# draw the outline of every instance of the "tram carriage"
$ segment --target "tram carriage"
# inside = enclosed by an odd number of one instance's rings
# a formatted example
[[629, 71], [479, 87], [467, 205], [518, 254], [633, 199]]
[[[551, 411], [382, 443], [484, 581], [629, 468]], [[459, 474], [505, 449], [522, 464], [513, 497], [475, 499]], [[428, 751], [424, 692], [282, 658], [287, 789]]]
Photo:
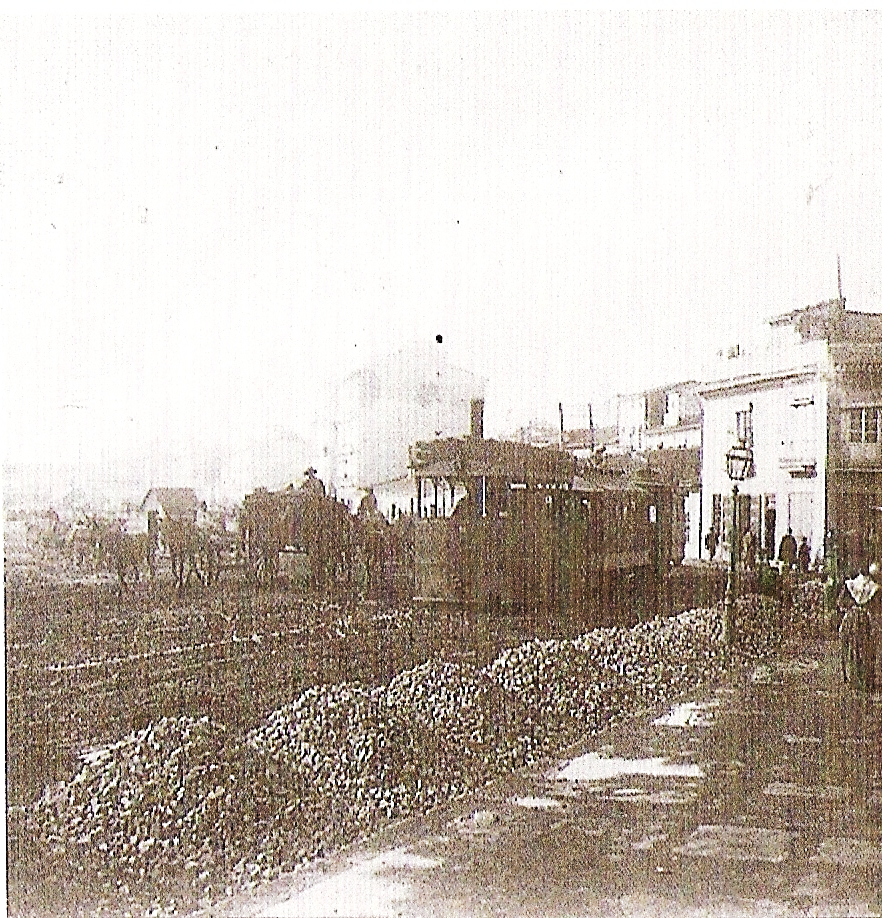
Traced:
[[[418, 517], [414, 530], [415, 594], [418, 599], [519, 615], [535, 615], [589, 627], [631, 623], [667, 609], [667, 575], [671, 565], [682, 560], [682, 529], [675, 488], [652, 477], [625, 478], [595, 469], [580, 469], [574, 457], [557, 450], [474, 438], [460, 438], [416, 444], [411, 451], [411, 467], [416, 478]], [[425, 505], [424, 494], [437, 495], [437, 481], [443, 480], [445, 492], [465, 491], [449, 518], [439, 512], [438, 503]]]

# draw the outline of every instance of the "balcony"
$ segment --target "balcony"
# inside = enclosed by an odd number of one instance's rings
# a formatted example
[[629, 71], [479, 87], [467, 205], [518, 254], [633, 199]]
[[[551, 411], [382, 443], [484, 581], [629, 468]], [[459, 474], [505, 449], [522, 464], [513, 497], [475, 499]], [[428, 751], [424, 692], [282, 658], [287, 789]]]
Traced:
[[815, 456], [800, 452], [783, 455], [779, 460], [779, 467], [793, 478], [815, 478], [817, 475], [817, 464]]

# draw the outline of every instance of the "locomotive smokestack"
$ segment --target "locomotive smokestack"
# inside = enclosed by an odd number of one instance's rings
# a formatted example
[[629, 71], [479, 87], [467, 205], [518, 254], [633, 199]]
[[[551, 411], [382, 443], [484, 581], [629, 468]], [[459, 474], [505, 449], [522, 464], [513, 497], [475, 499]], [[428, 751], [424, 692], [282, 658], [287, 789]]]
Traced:
[[483, 439], [483, 420], [484, 400], [481, 398], [471, 399], [471, 413], [470, 436], [473, 439]]

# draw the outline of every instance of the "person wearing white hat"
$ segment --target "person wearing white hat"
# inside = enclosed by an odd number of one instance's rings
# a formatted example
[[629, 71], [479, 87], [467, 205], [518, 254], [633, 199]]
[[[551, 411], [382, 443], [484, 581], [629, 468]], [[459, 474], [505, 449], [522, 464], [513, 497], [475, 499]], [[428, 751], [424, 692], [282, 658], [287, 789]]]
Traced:
[[[871, 691], [874, 683], [875, 667], [874, 627], [868, 606], [879, 591], [879, 586], [872, 578], [861, 573], [845, 583], [855, 604], [846, 612], [839, 629], [843, 680], [856, 688]], [[878, 568], [874, 563], [871, 567], [877, 572]]]

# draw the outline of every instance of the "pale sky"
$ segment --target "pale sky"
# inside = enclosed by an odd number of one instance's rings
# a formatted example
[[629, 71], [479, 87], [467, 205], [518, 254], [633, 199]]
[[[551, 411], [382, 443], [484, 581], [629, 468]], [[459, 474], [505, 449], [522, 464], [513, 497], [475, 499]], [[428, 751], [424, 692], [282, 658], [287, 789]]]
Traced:
[[837, 253], [849, 308], [882, 311], [882, 17], [878, 14], [489, 14], [384, 15], [327, 17], [6, 19], [0, 23], [0, 161], [5, 459], [126, 460], [162, 443], [224, 441], [283, 426], [310, 436], [335, 383], [367, 358], [443, 334], [446, 357], [487, 379], [486, 433], [500, 436], [535, 418], [555, 422], [558, 404], [577, 405], [699, 375], [704, 357], [772, 315], [835, 296]]

